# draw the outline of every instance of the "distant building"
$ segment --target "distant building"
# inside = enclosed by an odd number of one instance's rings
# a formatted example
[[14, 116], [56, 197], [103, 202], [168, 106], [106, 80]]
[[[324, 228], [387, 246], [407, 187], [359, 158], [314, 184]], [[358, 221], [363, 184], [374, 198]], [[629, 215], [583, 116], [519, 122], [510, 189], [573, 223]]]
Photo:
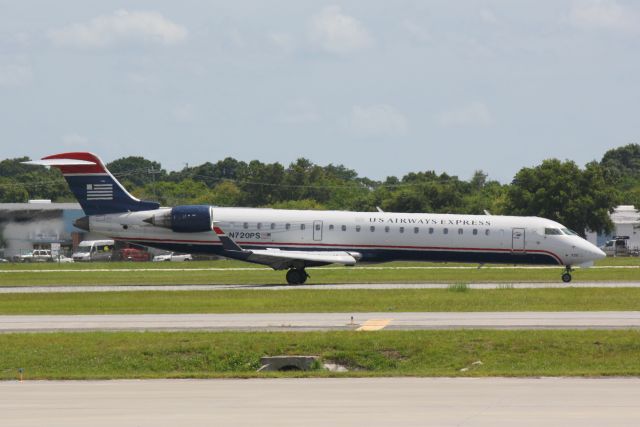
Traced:
[[70, 253], [81, 240], [99, 238], [99, 236], [84, 232], [74, 227], [73, 222], [84, 215], [79, 203], [52, 203], [47, 200], [35, 200], [28, 203], [0, 203], [0, 255], [8, 258], [26, 253], [34, 249], [51, 249], [51, 244], [59, 244], [61, 250], [65, 253]]
[[640, 212], [632, 205], [619, 205], [610, 216], [614, 226], [614, 230], [609, 234], [605, 234], [587, 233], [587, 239], [598, 246], [604, 245], [606, 241], [610, 240], [615, 236], [629, 236], [627, 244], [629, 248], [640, 248]]

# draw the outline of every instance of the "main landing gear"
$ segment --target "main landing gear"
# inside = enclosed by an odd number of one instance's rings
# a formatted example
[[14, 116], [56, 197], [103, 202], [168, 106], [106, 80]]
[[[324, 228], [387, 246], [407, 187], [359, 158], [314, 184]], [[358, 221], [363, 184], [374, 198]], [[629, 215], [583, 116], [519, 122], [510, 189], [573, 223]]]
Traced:
[[309, 276], [304, 268], [291, 268], [286, 275], [286, 279], [289, 285], [299, 285], [304, 284]]
[[571, 266], [567, 266], [564, 273], [563, 273], [561, 277], [563, 282], [566, 283], [572, 282], [570, 281], [572, 280], [571, 271], [572, 271]]

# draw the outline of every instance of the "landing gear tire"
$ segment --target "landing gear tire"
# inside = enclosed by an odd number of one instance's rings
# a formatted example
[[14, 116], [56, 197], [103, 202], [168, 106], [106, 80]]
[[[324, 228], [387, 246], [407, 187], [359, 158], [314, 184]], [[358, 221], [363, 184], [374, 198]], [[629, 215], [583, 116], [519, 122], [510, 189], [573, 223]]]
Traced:
[[568, 283], [571, 282], [572, 278], [571, 273], [570, 275], [570, 270], [567, 270], [566, 272], [562, 274], [562, 280], [564, 283]]
[[304, 284], [309, 276], [304, 269], [300, 269], [292, 268], [287, 272], [286, 277], [288, 284], [293, 285], [297, 285]]

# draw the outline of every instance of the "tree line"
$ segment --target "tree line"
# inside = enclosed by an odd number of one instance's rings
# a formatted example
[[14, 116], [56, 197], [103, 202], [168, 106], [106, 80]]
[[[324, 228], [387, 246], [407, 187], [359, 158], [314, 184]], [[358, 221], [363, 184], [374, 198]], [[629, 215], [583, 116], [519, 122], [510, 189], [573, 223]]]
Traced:
[[[601, 161], [592, 161], [582, 168], [570, 160], [549, 159], [536, 166], [522, 168], [508, 185], [489, 179], [486, 173], [478, 169], [469, 180], [431, 171], [409, 173], [400, 178], [392, 176], [380, 181], [358, 176], [357, 172], [342, 165], [317, 165], [302, 157], [286, 167], [280, 163], [246, 162], [231, 158], [185, 167], [179, 171], [167, 171], [156, 161], [134, 156], [121, 158], [107, 164], [108, 168], [132, 194], [142, 199], [159, 201], [164, 207], [185, 204], [208, 204], [220, 206], [265, 207], [296, 209], [326, 209], [372, 211], [379, 207], [386, 211], [482, 214], [486, 211], [492, 214], [541, 216], [560, 222], [582, 234], [586, 229], [608, 233], [612, 228], [608, 213], [619, 204], [633, 204], [640, 207], [640, 144], [630, 144], [606, 152]], [[0, 202], [25, 202], [30, 199], [50, 199], [57, 202], [76, 201], [58, 170], [20, 164], [28, 157], [0, 160]]]

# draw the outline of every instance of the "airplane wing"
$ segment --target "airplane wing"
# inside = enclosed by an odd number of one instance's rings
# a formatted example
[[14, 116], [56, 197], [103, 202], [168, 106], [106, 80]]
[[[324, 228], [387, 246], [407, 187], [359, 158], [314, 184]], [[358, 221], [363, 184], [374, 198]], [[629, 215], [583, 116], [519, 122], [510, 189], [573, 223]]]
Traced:
[[340, 251], [311, 251], [283, 250], [274, 248], [270, 248], [257, 250], [247, 250], [242, 248], [219, 227], [214, 225], [213, 230], [222, 243], [223, 247], [230, 258], [240, 259], [246, 261], [269, 266], [276, 270], [280, 270], [287, 269], [292, 267], [301, 268], [308, 266], [318, 266], [332, 264], [354, 265], [362, 257], [359, 253]]

